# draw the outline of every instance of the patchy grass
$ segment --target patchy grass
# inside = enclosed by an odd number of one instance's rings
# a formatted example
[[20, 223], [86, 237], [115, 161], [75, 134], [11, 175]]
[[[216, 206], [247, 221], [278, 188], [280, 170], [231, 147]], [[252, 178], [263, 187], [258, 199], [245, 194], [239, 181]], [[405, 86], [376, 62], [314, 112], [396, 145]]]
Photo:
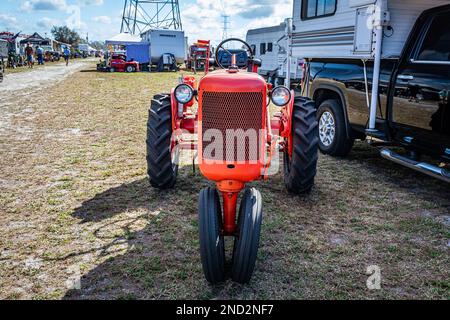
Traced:
[[[0, 229], [0, 298], [19, 299], [174, 299], [178, 298], [203, 299], [449, 299], [449, 251], [450, 191], [447, 185], [381, 159], [375, 150], [360, 142], [346, 160], [321, 156], [316, 186], [309, 196], [297, 197], [286, 194], [280, 173], [267, 182], [253, 183], [263, 193], [265, 214], [260, 252], [253, 282], [243, 287], [229, 281], [213, 288], [204, 281], [199, 256], [197, 199], [200, 189], [210, 184], [188, 165], [181, 168], [179, 181], [175, 190], [157, 191], [150, 188], [146, 179], [145, 144], [145, 128], [150, 100], [154, 94], [168, 91], [177, 81], [178, 73], [107, 74], [94, 72], [90, 67], [51, 88], [30, 96], [6, 97], [0, 104], [2, 127], [0, 131]], [[382, 276], [382, 290], [368, 291], [366, 269], [372, 265], [380, 266]], [[68, 289], [78, 275], [82, 276], [80, 289]]]

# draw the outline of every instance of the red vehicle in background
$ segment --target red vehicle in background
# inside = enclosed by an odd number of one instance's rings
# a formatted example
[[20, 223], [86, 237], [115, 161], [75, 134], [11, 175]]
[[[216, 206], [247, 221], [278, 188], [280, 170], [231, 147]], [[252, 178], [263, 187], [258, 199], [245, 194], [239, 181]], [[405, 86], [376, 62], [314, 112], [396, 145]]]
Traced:
[[206, 40], [199, 40], [191, 46], [190, 45], [188, 58], [186, 62], [186, 68], [194, 72], [202, 70], [209, 70], [209, 60], [211, 56], [211, 52], [210, 41]]
[[109, 71], [112, 72], [126, 72], [130, 73], [134, 72], [138, 72], [140, 71], [140, 67], [139, 62], [135, 61], [127, 61], [126, 56], [125, 54], [113, 53], [111, 56], [109, 63]]

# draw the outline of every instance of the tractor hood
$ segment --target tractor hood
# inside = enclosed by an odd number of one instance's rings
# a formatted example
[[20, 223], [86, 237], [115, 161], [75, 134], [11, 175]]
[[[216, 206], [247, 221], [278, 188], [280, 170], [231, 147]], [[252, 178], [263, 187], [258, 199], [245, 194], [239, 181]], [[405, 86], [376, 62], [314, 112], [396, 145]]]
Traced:
[[210, 73], [203, 77], [200, 81], [198, 88], [200, 94], [205, 91], [210, 92], [263, 92], [265, 95], [267, 91], [267, 84], [263, 77], [255, 73], [242, 70], [238, 70], [237, 72], [226, 70], [219, 70]]

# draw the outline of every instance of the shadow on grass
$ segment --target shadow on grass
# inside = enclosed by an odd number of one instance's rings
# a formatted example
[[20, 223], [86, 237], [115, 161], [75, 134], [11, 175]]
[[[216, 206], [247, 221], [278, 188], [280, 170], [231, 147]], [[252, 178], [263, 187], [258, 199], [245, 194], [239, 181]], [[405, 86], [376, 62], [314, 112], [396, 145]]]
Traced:
[[378, 176], [382, 180], [386, 181], [414, 195], [418, 194], [424, 199], [429, 200], [430, 198], [439, 199], [443, 202], [447, 202], [450, 197], [450, 189], [448, 184], [440, 180], [436, 179], [424, 174], [382, 158], [377, 148], [368, 146], [362, 142], [356, 144], [349, 156], [341, 161], [352, 163], [357, 163], [365, 166], [365, 169], [374, 175]]
[[73, 213], [74, 216], [82, 220], [83, 223], [88, 222], [98, 222], [113, 217], [114, 215], [122, 213], [128, 210], [133, 210], [139, 208], [146, 208], [150, 209], [151, 196], [155, 197], [155, 191], [150, 188], [149, 183], [147, 179], [143, 179], [137, 181], [119, 186], [108, 190], [83, 203], [81, 207], [77, 208]]
[[[190, 166], [180, 169], [180, 180], [175, 189], [159, 191], [151, 188], [147, 179], [143, 179], [112, 188], [93, 197], [74, 210], [73, 215], [81, 220], [81, 224], [95, 224], [94, 236], [100, 240], [104, 240], [106, 244], [88, 251], [75, 254], [69, 257], [95, 252], [99, 257], [111, 256], [81, 278], [81, 290], [69, 290], [63, 299], [142, 299], [171, 298], [164, 293], [167, 283], [191, 279], [193, 268], [196, 275], [201, 275], [201, 267], [198, 254], [197, 207], [198, 188], [203, 186], [202, 177], [192, 177]], [[121, 214], [131, 212], [130, 216]], [[141, 226], [136, 229], [136, 222]], [[198, 281], [204, 281], [201, 277]]]
[[[156, 191], [150, 187], [146, 178], [109, 189], [84, 203], [72, 213], [84, 223], [98, 223], [104, 221], [95, 233], [96, 237], [101, 237], [97, 231], [117, 222], [124, 231], [124, 235], [112, 237], [109, 243], [100, 249], [103, 256], [112, 256], [115, 245], [126, 245], [126, 250], [104, 261], [81, 278], [81, 290], [69, 290], [63, 299], [173, 299], [178, 298], [201, 299], [210, 299], [220, 297], [227, 291], [238, 297], [241, 291], [251, 290], [259, 280], [247, 286], [237, 287], [228, 283], [217, 287], [210, 287], [203, 278], [199, 254], [197, 218], [197, 200], [199, 189], [208, 184], [198, 173], [195, 177], [189, 174], [190, 168], [186, 167], [180, 172], [181, 176], [175, 189], [167, 191]], [[448, 202], [450, 192], [445, 184], [384, 160], [380, 158], [376, 149], [368, 148], [362, 144], [356, 146], [348, 159], [340, 160], [350, 165], [357, 163], [379, 177], [381, 181], [386, 180], [400, 188], [411, 189], [413, 196], [422, 198], [437, 197], [440, 202]], [[123, 213], [143, 209], [149, 213], [162, 209], [167, 210], [148, 220], [147, 225], [138, 231], [131, 231], [130, 227], [140, 216], [114, 222], [107, 220]], [[273, 275], [271, 261], [263, 264], [259, 263], [259, 269], [269, 278]], [[280, 190], [274, 188], [274, 193], [285, 192]], [[311, 200], [306, 198], [306, 202], [312, 205]], [[329, 199], [326, 201], [335, 201], [338, 199]]]

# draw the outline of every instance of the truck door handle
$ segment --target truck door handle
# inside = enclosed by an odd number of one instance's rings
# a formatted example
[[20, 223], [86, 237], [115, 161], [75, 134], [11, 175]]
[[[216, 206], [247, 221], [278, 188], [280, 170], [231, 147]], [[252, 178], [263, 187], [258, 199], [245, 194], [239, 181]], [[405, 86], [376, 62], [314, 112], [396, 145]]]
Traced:
[[414, 80], [414, 76], [410, 75], [399, 75], [398, 78], [399, 80], [408, 81]]

